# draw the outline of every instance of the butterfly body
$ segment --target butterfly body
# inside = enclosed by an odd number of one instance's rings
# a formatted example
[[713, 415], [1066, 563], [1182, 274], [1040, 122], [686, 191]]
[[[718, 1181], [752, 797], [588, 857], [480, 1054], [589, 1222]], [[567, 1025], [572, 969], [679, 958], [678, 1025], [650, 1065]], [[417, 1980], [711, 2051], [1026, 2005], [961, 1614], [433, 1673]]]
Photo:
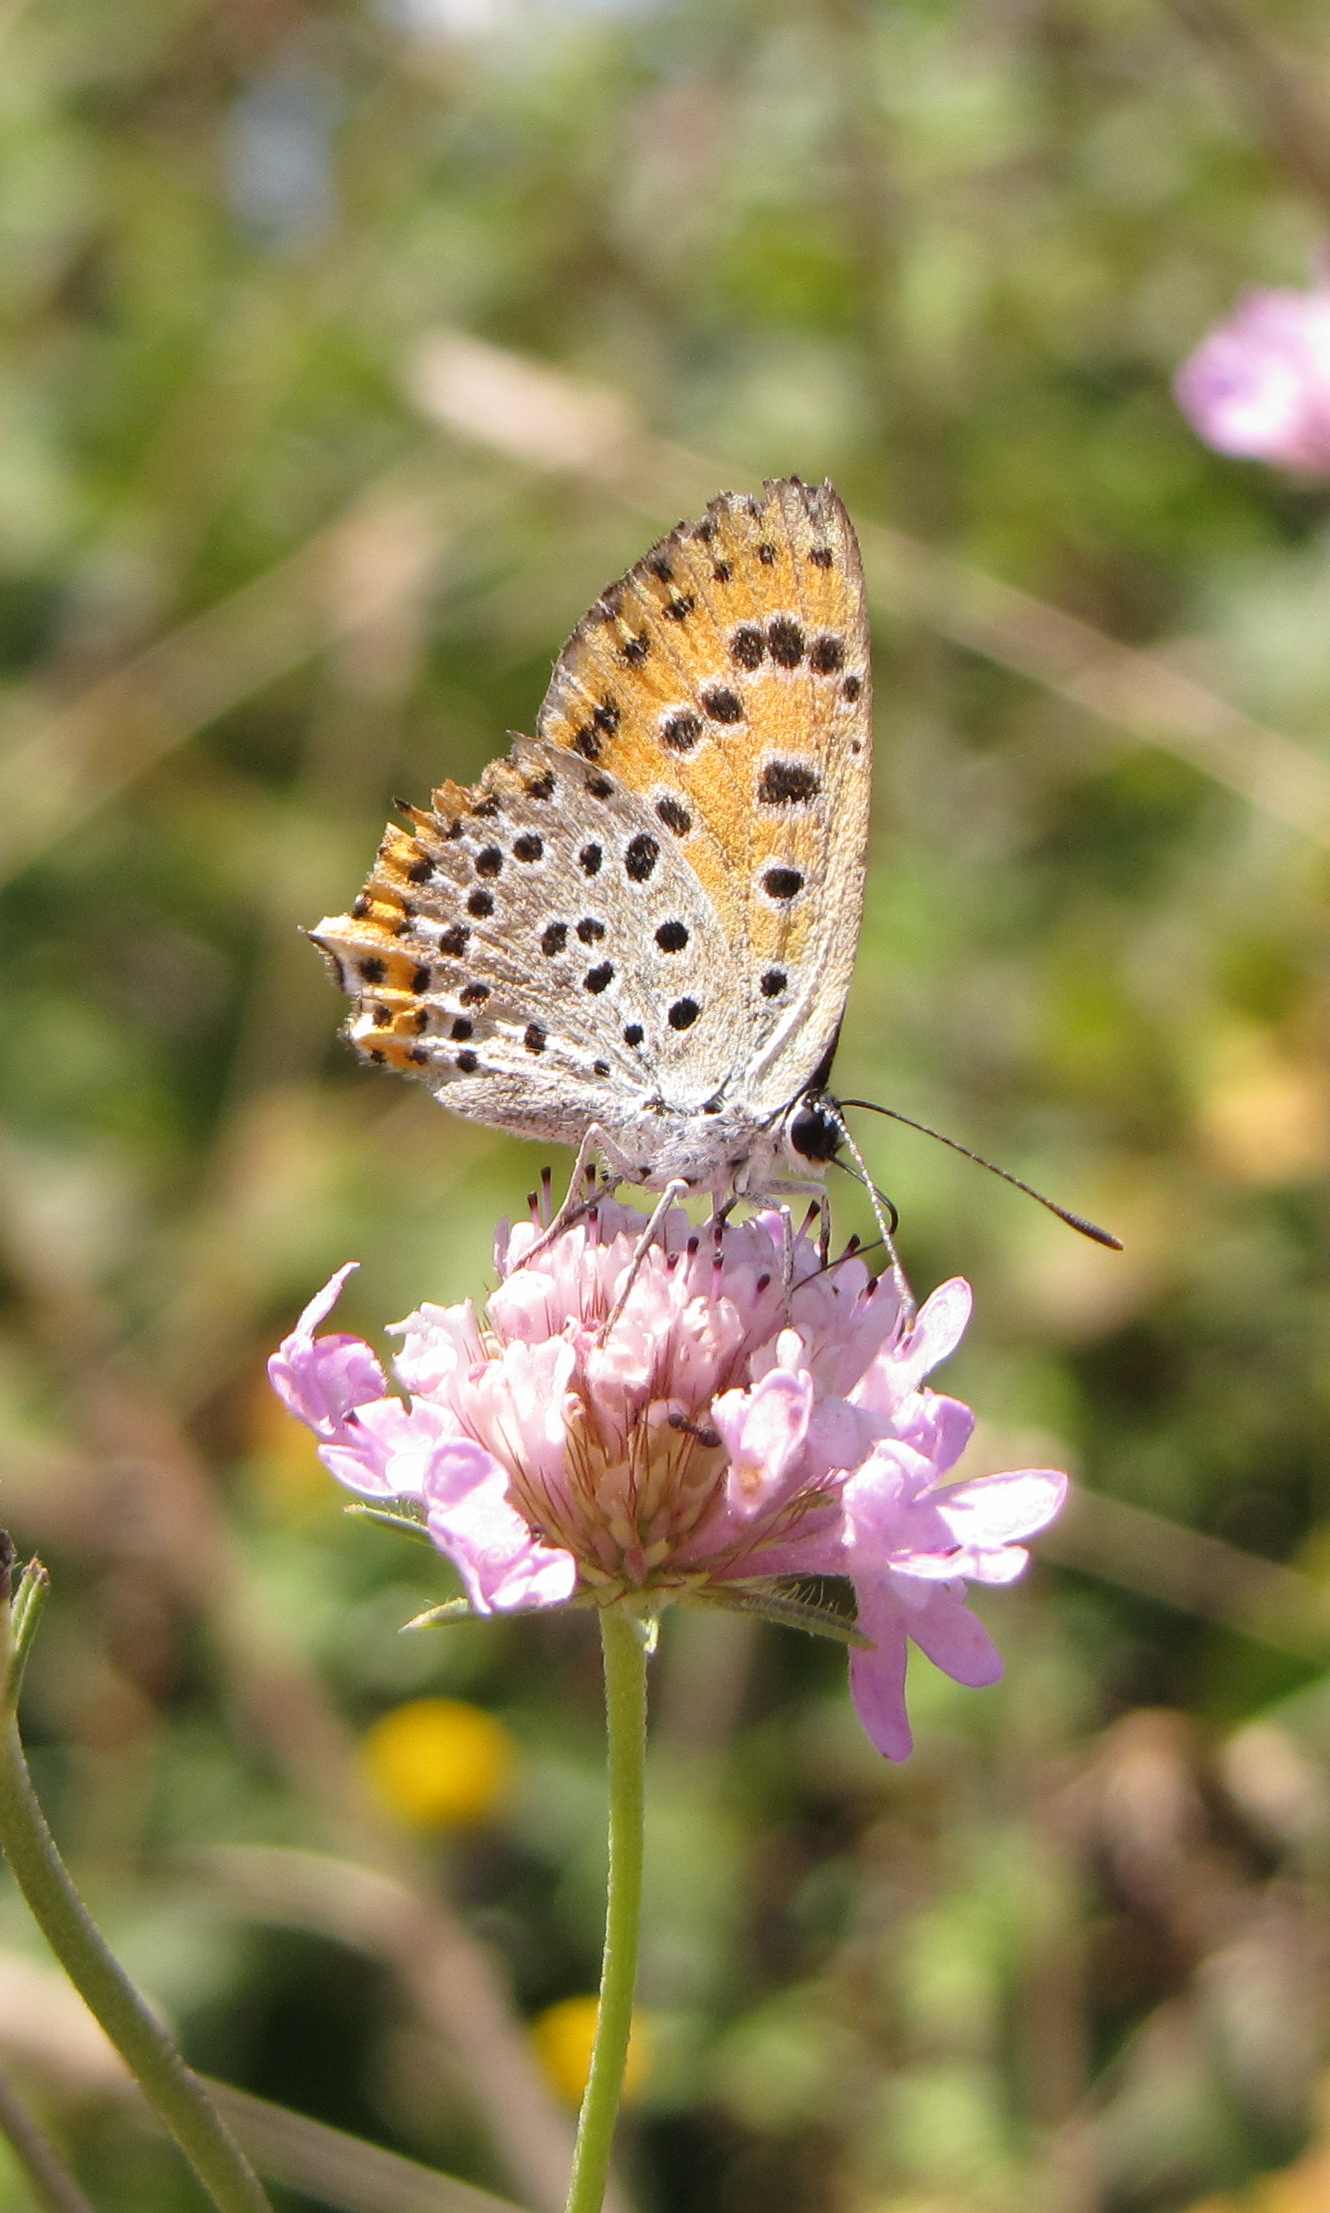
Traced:
[[611, 1174], [649, 1187], [760, 1195], [815, 1185], [835, 1146], [833, 1125], [820, 1107], [857, 945], [863, 891], [871, 753], [868, 641], [857, 542], [837, 494], [787, 478], [766, 485], [763, 500], [723, 494], [698, 521], [672, 531], [596, 602], [560, 655], [533, 738], [522, 738], [470, 788], [446, 781], [404, 827], [390, 826], [360, 898], [311, 934], [356, 1002], [347, 1031], [366, 1059], [419, 1075], [454, 1112], [521, 1135], [580, 1147], [589, 1134]]

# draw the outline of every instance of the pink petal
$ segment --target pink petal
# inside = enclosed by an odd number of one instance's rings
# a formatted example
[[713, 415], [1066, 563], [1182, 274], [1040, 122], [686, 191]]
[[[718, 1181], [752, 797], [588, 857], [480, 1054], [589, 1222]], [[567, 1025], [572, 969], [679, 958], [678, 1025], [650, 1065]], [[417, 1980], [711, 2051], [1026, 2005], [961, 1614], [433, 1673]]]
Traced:
[[431, 1514], [445, 1515], [471, 1501], [478, 1492], [485, 1491], [507, 1500], [507, 1474], [499, 1462], [480, 1444], [466, 1438], [443, 1438], [435, 1441], [423, 1482], [423, 1492]]
[[1029, 1551], [1023, 1546], [1011, 1545], [975, 1554], [963, 1550], [957, 1557], [957, 1572], [966, 1579], [986, 1587], [1004, 1587], [1019, 1579], [1029, 1563]]
[[505, 1345], [499, 1359], [489, 1361], [471, 1378], [466, 1403], [468, 1426], [508, 1464], [520, 1465], [536, 1483], [561, 1485], [566, 1470], [568, 1393], [576, 1362], [574, 1347], [564, 1339], [556, 1338], [532, 1345], [520, 1341]]
[[874, 1640], [871, 1650], [853, 1650], [849, 1668], [852, 1697], [861, 1723], [876, 1749], [894, 1762], [908, 1758], [914, 1744], [905, 1701], [908, 1643], [902, 1619], [887, 1590], [858, 1590], [860, 1628]]
[[973, 1434], [975, 1419], [970, 1408], [958, 1400], [926, 1391], [915, 1393], [901, 1412], [900, 1434], [931, 1463], [935, 1476], [946, 1474], [961, 1458]]
[[909, 1616], [909, 1634], [935, 1665], [952, 1678], [968, 1687], [985, 1687], [997, 1681], [1002, 1675], [1002, 1660], [986, 1628], [966, 1605], [962, 1596], [952, 1589], [939, 1589], [930, 1594], [929, 1605]]
[[815, 1399], [809, 1423], [803, 1467], [805, 1479], [816, 1480], [834, 1472], [850, 1470], [859, 1466], [871, 1452], [877, 1439], [879, 1425], [872, 1416], [843, 1399], [823, 1396]]
[[561, 1604], [571, 1596], [577, 1580], [576, 1564], [567, 1552], [541, 1544], [508, 1500], [506, 1471], [481, 1447], [465, 1439], [440, 1444], [433, 1456], [425, 1482], [429, 1533], [458, 1569], [474, 1610], [482, 1613]]
[[989, 1585], [1006, 1585], [1019, 1577], [1028, 1561], [1028, 1551], [1015, 1545], [976, 1550], [948, 1543], [932, 1551], [922, 1549], [903, 1551], [888, 1562], [890, 1573], [898, 1579], [897, 1586], [903, 1601], [908, 1600], [909, 1586], [945, 1583], [957, 1584], [966, 1579]]
[[910, 1417], [904, 1410], [927, 1374], [954, 1350], [964, 1334], [972, 1306], [971, 1288], [965, 1280], [957, 1277], [940, 1286], [919, 1310], [908, 1334], [897, 1343], [888, 1344], [878, 1352], [851, 1393], [852, 1402], [897, 1428]]
[[580, 1362], [588, 1397], [622, 1435], [651, 1396], [660, 1347], [652, 1331], [641, 1323], [631, 1308], [622, 1315], [605, 1344], [598, 1343], [596, 1332], [591, 1330]]
[[267, 1362], [271, 1386], [288, 1410], [320, 1436], [332, 1437], [351, 1409], [385, 1395], [388, 1381], [377, 1359], [364, 1341], [345, 1333], [315, 1339], [314, 1332], [332, 1310], [347, 1278], [359, 1264], [350, 1263], [341, 1268], [303, 1310], [296, 1326]]
[[289, 1338], [269, 1363], [269, 1378], [282, 1403], [318, 1435], [335, 1434], [357, 1408], [387, 1394], [387, 1377], [372, 1351], [361, 1339], [334, 1333], [305, 1344]]
[[867, 1459], [847, 1480], [841, 1493], [844, 1516], [844, 1542], [849, 1561], [843, 1571], [857, 1575], [867, 1567], [891, 1567], [918, 1554], [947, 1554], [955, 1549], [955, 1541], [929, 1490], [933, 1472], [929, 1462], [904, 1441], [889, 1439], [878, 1442]]
[[973, 1298], [971, 1287], [965, 1279], [957, 1277], [949, 1280], [937, 1288], [924, 1303], [896, 1356], [897, 1371], [914, 1387], [957, 1348], [963, 1336], [972, 1312]]
[[360, 1263], [352, 1262], [343, 1265], [311, 1299], [301, 1313], [293, 1335], [304, 1338], [311, 1338], [333, 1309], [349, 1276], [358, 1270]]
[[389, 1325], [389, 1334], [402, 1337], [402, 1347], [393, 1360], [397, 1377], [413, 1395], [441, 1396], [455, 1403], [471, 1371], [486, 1356], [472, 1301], [468, 1300], [448, 1307], [426, 1303], [398, 1323]]
[[898, 1323], [898, 1303], [888, 1278], [873, 1283], [863, 1262], [853, 1257], [813, 1276], [796, 1289], [790, 1312], [808, 1351], [800, 1364], [810, 1368], [821, 1391], [847, 1397], [875, 1359], [894, 1338]]
[[750, 1392], [728, 1392], [713, 1403], [712, 1418], [732, 1462], [727, 1483], [729, 1512], [742, 1522], [769, 1508], [784, 1493], [799, 1470], [813, 1401], [812, 1377], [774, 1369]]
[[502, 1282], [490, 1298], [489, 1309], [492, 1321], [504, 1339], [537, 1342], [558, 1334], [566, 1317], [566, 1306], [551, 1275], [543, 1269], [539, 1258], [526, 1267], [518, 1269]]
[[1217, 450], [1304, 472], [1330, 472], [1330, 291], [1254, 290], [1242, 296], [1232, 315], [1208, 334], [1180, 370], [1174, 383], [1177, 402], [1197, 433]]
[[418, 1405], [408, 1409], [397, 1397], [388, 1396], [359, 1407], [346, 1416], [333, 1441], [320, 1445], [319, 1456], [331, 1474], [348, 1487], [366, 1495], [397, 1497], [420, 1494], [427, 1462], [436, 1442], [438, 1424], [432, 1410]]
[[956, 1543], [974, 1551], [1003, 1546], [1035, 1535], [1054, 1519], [1065, 1502], [1069, 1479], [1058, 1471], [1037, 1469], [996, 1474], [945, 1487], [935, 1494], [935, 1502]]

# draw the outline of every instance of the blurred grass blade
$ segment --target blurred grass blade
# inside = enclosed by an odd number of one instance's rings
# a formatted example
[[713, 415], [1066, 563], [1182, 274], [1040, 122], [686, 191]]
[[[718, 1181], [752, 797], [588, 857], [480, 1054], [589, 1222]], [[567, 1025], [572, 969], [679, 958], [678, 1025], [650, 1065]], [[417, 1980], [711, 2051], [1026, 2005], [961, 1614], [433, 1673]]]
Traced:
[[337, 2213], [515, 2213], [514, 2202], [437, 2173], [416, 2162], [210, 2077], [207, 2088], [267, 2180], [298, 2191]]

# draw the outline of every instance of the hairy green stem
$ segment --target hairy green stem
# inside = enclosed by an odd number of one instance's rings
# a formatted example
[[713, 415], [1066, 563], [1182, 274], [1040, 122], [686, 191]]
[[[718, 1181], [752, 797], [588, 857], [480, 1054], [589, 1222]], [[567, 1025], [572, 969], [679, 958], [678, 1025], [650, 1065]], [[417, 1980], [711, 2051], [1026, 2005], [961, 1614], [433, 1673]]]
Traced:
[[32, 1638], [46, 1589], [45, 1572], [34, 1562], [21, 1583], [13, 1608], [0, 1604], [0, 1842], [28, 1906], [60, 1964], [117, 2050], [221, 2213], [272, 2213], [271, 2203], [250, 2164], [166, 2030], [108, 1948], [63, 1865], [31, 1783], [15, 1718], [16, 1678]]
[[601, 1611], [608, 1744], [609, 1852], [606, 1927], [597, 2029], [589, 2075], [580, 2115], [566, 2213], [601, 2213], [626, 2064], [638, 1959], [642, 1892], [647, 1648], [645, 1627], [619, 1606]]

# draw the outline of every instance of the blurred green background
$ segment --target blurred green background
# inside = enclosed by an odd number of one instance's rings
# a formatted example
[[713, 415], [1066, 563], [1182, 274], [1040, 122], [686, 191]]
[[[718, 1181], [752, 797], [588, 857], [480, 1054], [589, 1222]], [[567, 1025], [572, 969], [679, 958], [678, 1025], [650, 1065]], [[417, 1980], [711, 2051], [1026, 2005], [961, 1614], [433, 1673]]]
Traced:
[[[824, 5], [244, 0], [7, 0], [0, 12], [0, 833], [5, 971], [0, 1516], [56, 1579], [24, 1706], [34, 1770], [68, 1859], [127, 1962], [176, 2021], [191, 2059], [259, 2100], [240, 2114], [289, 2212], [463, 2207], [381, 2155], [434, 2165], [543, 2212], [561, 2205], [578, 2023], [553, 2009], [595, 1987], [602, 1881], [598, 1650], [585, 1617], [399, 1637], [398, 1624], [448, 1590], [444, 1565], [356, 1523], [262, 1383], [265, 1354], [336, 1263], [361, 1259], [344, 1311], [367, 1334], [418, 1303], [483, 1291], [495, 1217], [519, 1208], [545, 1156], [443, 1115], [422, 1089], [369, 1074], [335, 1038], [343, 1007], [296, 927], [349, 903], [395, 794], [471, 776], [534, 716], [562, 639], [603, 582], [718, 489], [832, 474], [861, 528], [876, 638], [878, 774], [870, 900], [837, 1081], [936, 1123], [1117, 1228], [1127, 1252], [1107, 1256], [922, 1137], [861, 1125], [917, 1285], [967, 1273], [977, 1316], [944, 1382], [980, 1410], [975, 1468], [1048, 1461], [1074, 1471], [1079, 1499], [1020, 1589], [979, 1601], [1008, 1658], [1006, 1684], [977, 1696], [914, 1666], [915, 1759], [889, 1768], [857, 1730], [838, 1652], [700, 1614], [669, 1620], [656, 1664], [643, 2078], [623, 2141], [621, 2211], [1307, 2213], [1330, 2202], [1330, 1501], [1326, 1493], [1330, 499], [1205, 451], [1174, 409], [1171, 373], [1244, 282], [1303, 283], [1330, 214], [1322, 157], [1330, 90], [1323, 8], [1184, 0], [824, 0]], [[5, 1878], [0, 1888], [0, 2077], [45, 2119], [106, 2213], [188, 2213], [201, 2201], [133, 2108]], [[0, 2208], [32, 2202], [0, 2145]], [[838, 1222], [869, 1231], [848, 1184]]]

